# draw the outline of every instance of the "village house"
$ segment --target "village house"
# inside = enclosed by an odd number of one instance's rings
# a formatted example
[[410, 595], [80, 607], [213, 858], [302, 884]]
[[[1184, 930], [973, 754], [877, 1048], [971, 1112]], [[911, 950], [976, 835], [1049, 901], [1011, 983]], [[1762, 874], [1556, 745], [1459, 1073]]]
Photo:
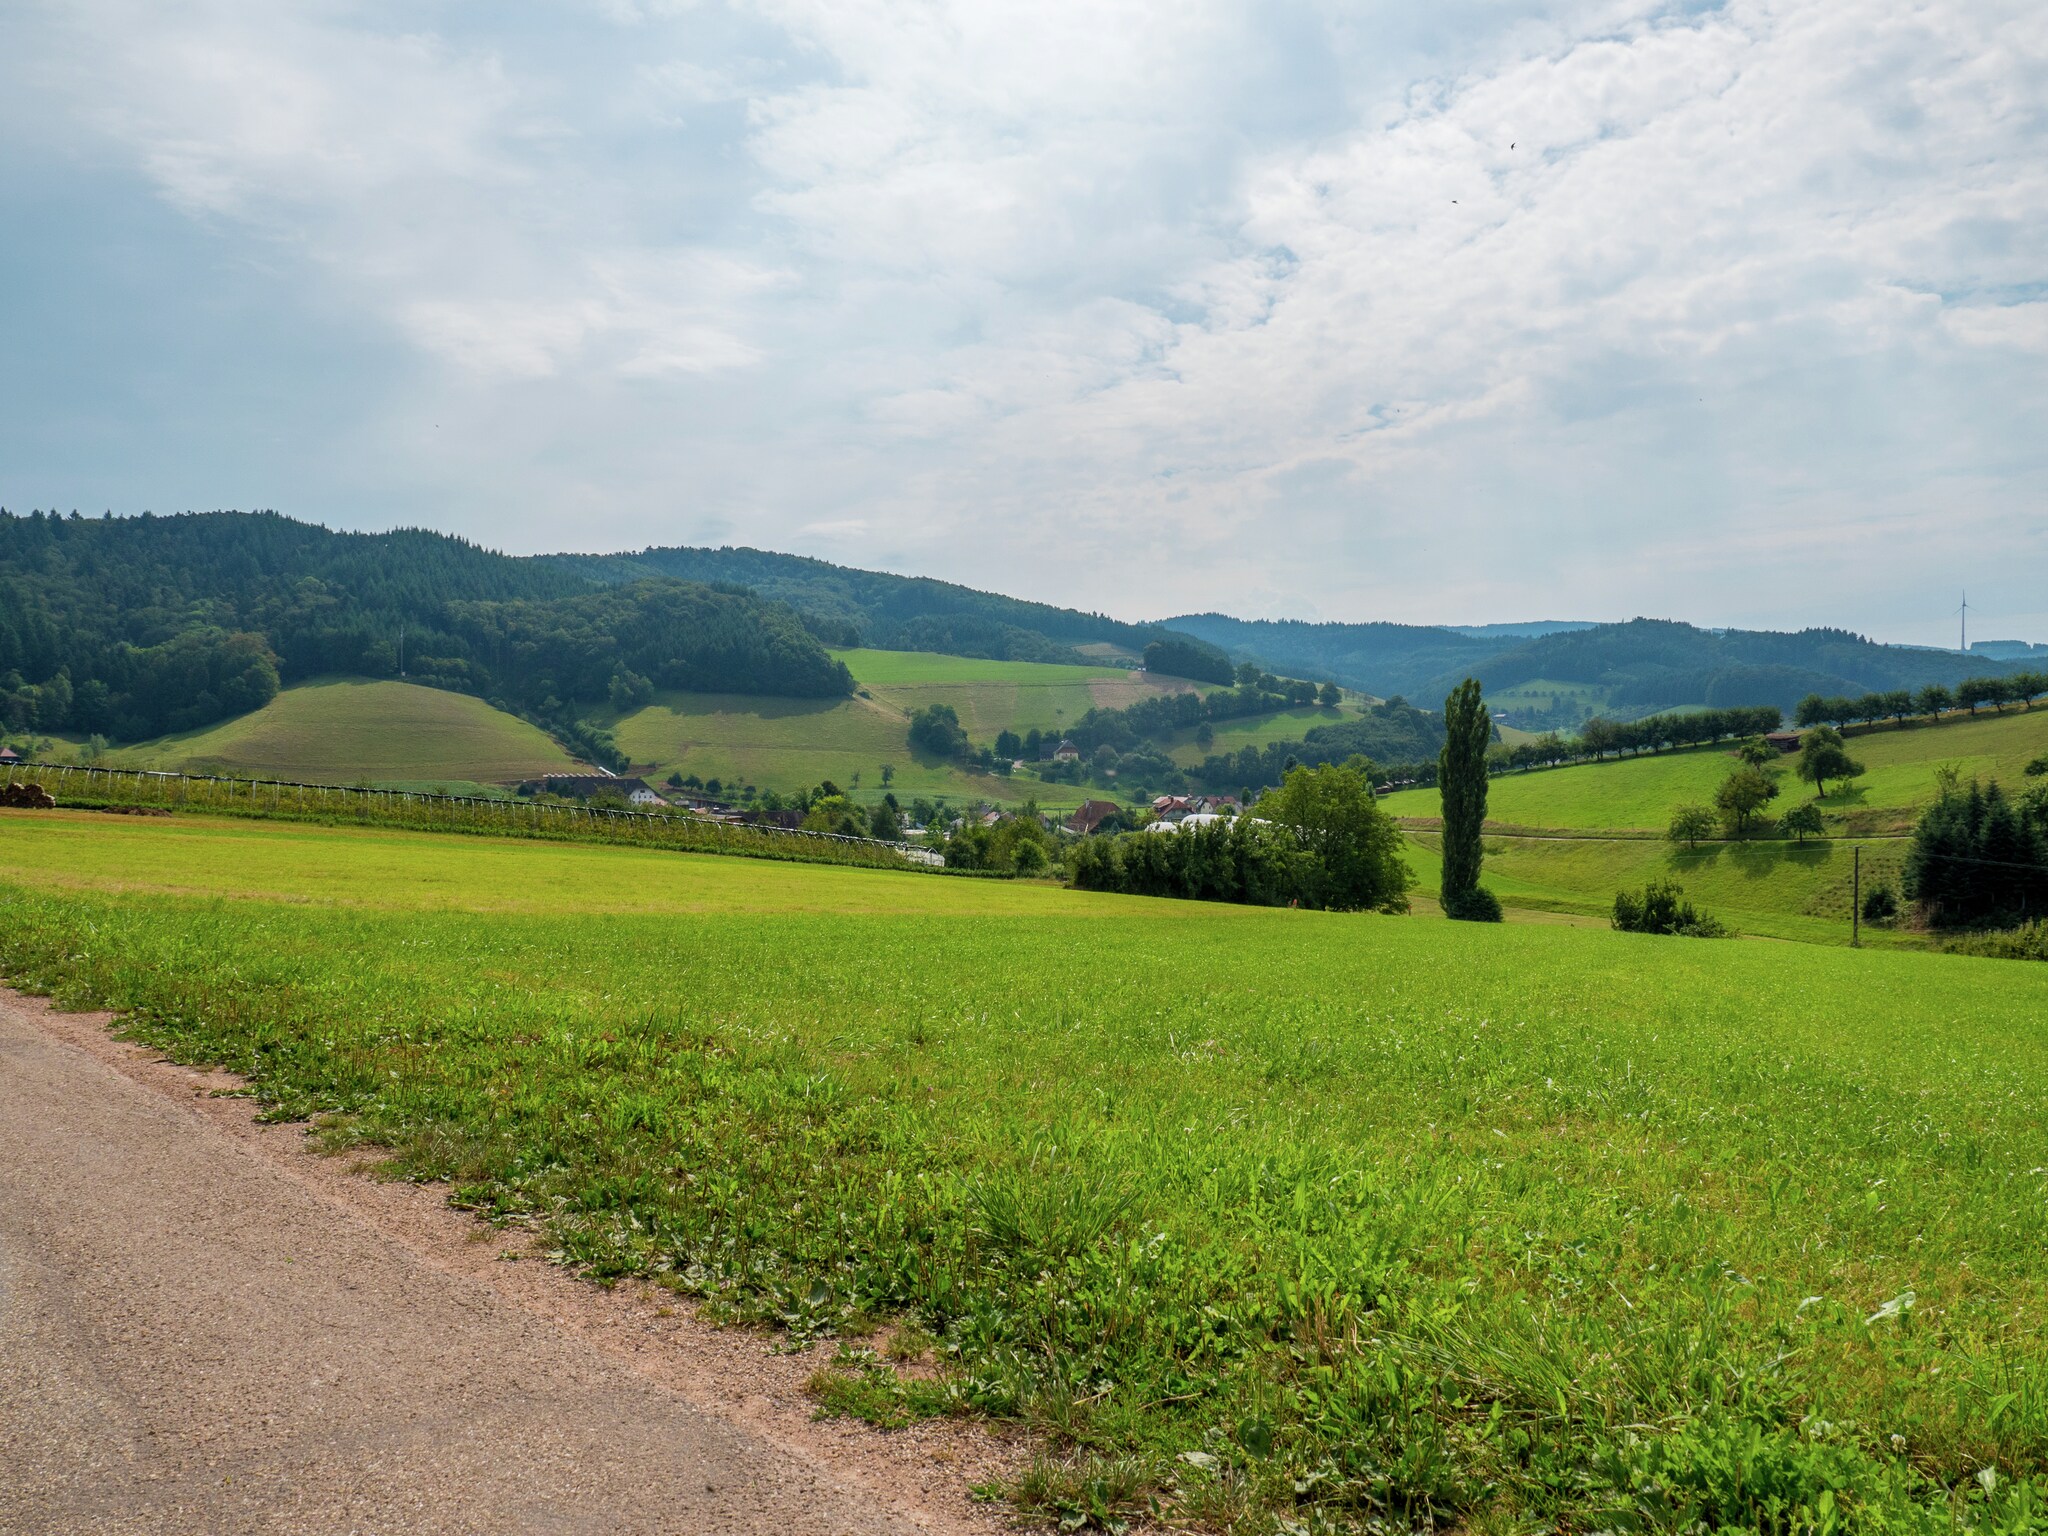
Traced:
[[1077, 746], [1070, 739], [1062, 739], [1052, 755], [1055, 762], [1069, 762], [1078, 761], [1081, 755]]
[[666, 801], [640, 778], [631, 776], [595, 775], [554, 776], [520, 787], [527, 793], [549, 793], [565, 798], [587, 800], [615, 794], [632, 805], [647, 807], [666, 805]]
[[22, 761], [21, 757], [10, 748], [0, 746], [0, 766], [10, 766], [18, 764]]

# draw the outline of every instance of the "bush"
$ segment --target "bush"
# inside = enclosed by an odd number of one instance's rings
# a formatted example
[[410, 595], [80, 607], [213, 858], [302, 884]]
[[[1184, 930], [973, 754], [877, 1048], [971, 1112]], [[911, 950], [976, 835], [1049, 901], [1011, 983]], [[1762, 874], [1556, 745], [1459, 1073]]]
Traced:
[[1454, 920], [1476, 922], [1501, 922], [1503, 918], [1502, 906], [1494, 893], [1482, 886], [1474, 886], [1444, 901], [1443, 908], [1446, 916]]
[[1616, 893], [1611, 924], [1616, 931], [1710, 938], [1729, 936], [1729, 930], [1717, 920], [1696, 910], [1683, 896], [1682, 887], [1672, 882], [1650, 881], [1640, 893], [1623, 890]]
[[1869, 891], [1863, 899], [1861, 916], [1863, 921], [1871, 923], [1889, 922], [1897, 916], [1898, 910], [1897, 897], [1889, 885], [1879, 884]]

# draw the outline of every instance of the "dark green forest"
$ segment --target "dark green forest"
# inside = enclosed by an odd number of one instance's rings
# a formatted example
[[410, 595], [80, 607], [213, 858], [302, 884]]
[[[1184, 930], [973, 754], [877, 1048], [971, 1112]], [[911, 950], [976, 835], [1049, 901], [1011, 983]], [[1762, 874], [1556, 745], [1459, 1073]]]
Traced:
[[379, 534], [338, 533], [264, 512], [96, 519], [0, 512], [0, 725], [16, 730], [93, 732], [127, 740], [198, 727], [260, 707], [284, 684], [328, 674], [394, 677], [470, 692], [573, 734], [575, 707], [642, 696], [656, 687], [816, 697], [847, 694], [852, 680], [787, 606], [738, 590], [653, 576], [606, 588], [555, 562], [507, 557], [451, 536], [416, 529]]

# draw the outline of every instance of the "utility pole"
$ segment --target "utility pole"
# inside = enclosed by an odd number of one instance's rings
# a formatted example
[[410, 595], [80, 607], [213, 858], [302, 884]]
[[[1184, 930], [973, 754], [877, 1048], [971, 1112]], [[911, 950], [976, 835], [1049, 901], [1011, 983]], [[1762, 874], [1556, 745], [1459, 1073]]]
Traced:
[[402, 625], [398, 633], [398, 670], [400, 678], [403, 679], [405, 675], [403, 647], [405, 639], [405, 631]]
[[1852, 947], [1860, 947], [1860, 843], [1852, 848]]

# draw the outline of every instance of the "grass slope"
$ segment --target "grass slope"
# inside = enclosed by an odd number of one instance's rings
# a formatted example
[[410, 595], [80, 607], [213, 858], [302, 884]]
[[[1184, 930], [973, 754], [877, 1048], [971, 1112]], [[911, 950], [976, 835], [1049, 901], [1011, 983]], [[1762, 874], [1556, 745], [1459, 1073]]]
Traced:
[[[1606, 921], [1619, 888], [1640, 888], [1652, 880], [1675, 880], [1695, 902], [1746, 935], [1835, 944], [1850, 942], [1853, 849], [1861, 846], [1863, 889], [1885, 882], [1897, 893], [1908, 844], [1900, 840], [1817, 839], [1803, 844], [1775, 841], [1704, 845], [1693, 851], [1654, 839], [1553, 839], [1495, 835], [1486, 839], [1483, 880], [1510, 910], [1572, 914]], [[1431, 832], [1409, 834], [1409, 862], [1424, 895], [1434, 895], [1440, 880], [1441, 841]], [[1918, 945], [1922, 940], [1889, 929], [1865, 927], [1862, 942], [1874, 945]]]
[[543, 773], [578, 771], [572, 758], [546, 733], [473, 697], [395, 681], [328, 680], [285, 689], [266, 707], [220, 725], [118, 750], [107, 761], [116, 765], [202, 772], [228, 772], [308, 782], [471, 785], [507, 782]]
[[[1823, 810], [1859, 832], [1898, 830], [1910, 825], [1915, 810], [1933, 800], [1936, 767], [1953, 764], [1964, 776], [1995, 777], [2012, 789], [2021, 785], [2025, 764], [2048, 750], [2048, 708], [2038, 708], [1861, 731], [1850, 738], [1850, 753], [1866, 765], [1866, 775], [1820, 801]], [[1687, 802], [1708, 803], [1734, 763], [1726, 746], [1502, 776], [1489, 787], [1489, 820], [1507, 826], [1571, 829], [1664, 829], [1675, 806]], [[1395, 816], [1434, 817], [1441, 813], [1436, 790], [1401, 791], [1382, 802]], [[1772, 809], [1782, 811], [1812, 795], [1793, 773], [1794, 757], [1782, 762], [1781, 796]]]
[[4, 814], [0, 876], [12, 882], [0, 967], [73, 1003], [125, 1008], [137, 1035], [181, 1057], [237, 1067], [285, 1114], [329, 1114], [328, 1139], [392, 1147], [395, 1173], [450, 1179], [464, 1204], [537, 1224], [593, 1274], [643, 1273], [739, 1315], [858, 1337], [881, 1316], [914, 1321], [896, 1349], [932, 1363], [904, 1378], [874, 1354], [846, 1353], [816, 1383], [826, 1404], [889, 1420], [960, 1411], [1024, 1420], [1061, 1452], [1010, 1491], [1075, 1526], [1142, 1509], [1249, 1533], [1283, 1514], [1305, 1528], [1945, 1530], [2039, 1525], [2024, 1477], [2048, 1467], [2048, 1303], [2037, 1107], [2048, 1086], [2048, 967], [1952, 957], [1192, 905], [833, 870], [391, 834]]

